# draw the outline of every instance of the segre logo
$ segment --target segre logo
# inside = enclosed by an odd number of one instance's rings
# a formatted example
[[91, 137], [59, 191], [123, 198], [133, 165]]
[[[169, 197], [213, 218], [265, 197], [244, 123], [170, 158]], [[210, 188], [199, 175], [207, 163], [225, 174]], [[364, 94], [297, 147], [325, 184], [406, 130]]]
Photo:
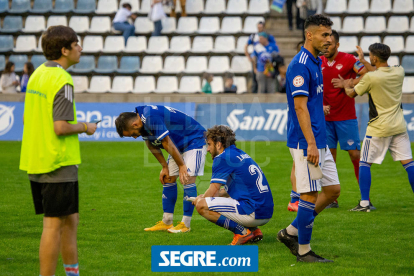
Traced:
[[14, 121], [14, 116], [13, 112], [15, 108], [15, 106], [8, 106], [0, 104], [0, 136], [5, 134], [13, 127]]

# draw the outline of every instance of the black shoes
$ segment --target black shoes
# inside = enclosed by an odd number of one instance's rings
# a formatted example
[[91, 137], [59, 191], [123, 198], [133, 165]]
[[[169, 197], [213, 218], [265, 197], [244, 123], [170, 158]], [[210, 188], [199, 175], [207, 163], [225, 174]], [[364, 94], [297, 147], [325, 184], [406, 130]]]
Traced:
[[326, 205], [325, 209], [334, 208], [339, 208], [339, 205], [337, 201], [335, 199], [335, 201], [331, 203], [327, 206]]
[[325, 263], [334, 262], [331, 260], [329, 260], [322, 257], [316, 254], [311, 250], [309, 252], [303, 255], [297, 255], [297, 261], [300, 262], [314, 263], [318, 262], [321, 263]]
[[277, 239], [285, 245], [295, 257], [296, 256], [298, 255], [298, 249], [299, 245], [298, 242], [298, 238], [297, 236], [293, 236], [288, 234], [286, 228], [281, 230], [280, 230], [277, 235]]
[[371, 212], [369, 211], [371, 210], [369, 205], [365, 207], [363, 207], [360, 205], [360, 201], [357, 206], [350, 210], [351, 211], [367, 212]]

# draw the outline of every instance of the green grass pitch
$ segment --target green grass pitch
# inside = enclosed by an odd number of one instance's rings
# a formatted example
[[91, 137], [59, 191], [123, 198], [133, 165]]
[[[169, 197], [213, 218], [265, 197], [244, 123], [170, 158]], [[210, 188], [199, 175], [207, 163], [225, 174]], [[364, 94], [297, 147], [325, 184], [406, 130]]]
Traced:
[[[261, 228], [265, 237], [259, 244], [259, 275], [414, 275], [414, 195], [409, 184], [407, 175], [401, 164], [392, 161], [389, 153], [381, 166], [373, 165], [371, 199], [377, 210], [370, 213], [352, 213], [348, 210], [356, 205], [360, 196], [352, 165], [346, 152], [338, 151], [338, 170], [342, 191], [339, 200], [340, 208], [326, 210], [316, 218], [311, 247], [317, 253], [336, 262], [332, 264], [299, 264], [284, 245], [276, 241], [277, 232], [288, 225], [296, 215], [286, 210], [291, 188], [289, 179], [292, 161], [284, 142], [238, 142], [238, 146], [251, 155], [262, 168], [270, 184], [274, 199], [274, 216], [268, 224]], [[82, 142], [81, 149], [83, 162], [79, 169], [80, 197], [80, 220], [78, 239], [81, 275], [137, 275], [162, 274], [151, 272], [151, 245], [225, 245], [232, 241], [232, 233], [211, 223], [194, 213], [191, 232], [183, 234], [144, 232], [143, 228], [151, 226], [162, 218], [161, 196], [163, 187], [157, 180], [161, 167], [141, 142]], [[18, 170], [20, 148], [20, 142], [0, 142], [0, 275], [38, 275], [38, 249], [42, 226], [42, 216], [35, 216], [27, 174]], [[197, 181], [198, 193], [203, 193], [209, 185], [212, 161], [208, 153], [204, 176]], [[181, 219], [183, 189], [180, 185], [174, 224]], [[243, 275], [240, 273], [191, 273], [191, 275]], [[64, 275], [61, 259], [55, 276]], [[180, 273], [170, 273], [167, 275], [180, 275]]]

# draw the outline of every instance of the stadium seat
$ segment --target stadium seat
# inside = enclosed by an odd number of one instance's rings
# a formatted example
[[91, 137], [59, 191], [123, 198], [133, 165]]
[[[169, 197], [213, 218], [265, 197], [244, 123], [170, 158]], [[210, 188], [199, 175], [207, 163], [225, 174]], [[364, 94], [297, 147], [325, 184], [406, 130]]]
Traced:
[[112, 73], [117, 71], [118, 64], [117, 57], [115, 56], [100, 56], [98, 60], [98, 62], [97, 66], [94, 70], [94, 72], [101, 74], [107, 74]]
[[117, 12], [118, 8], [118, 1], [116, 0], [99, 0], [98, 3], [97, 8], [95, 12], [97, 14], [112, 14]]
[[244, 54], [244, 48], [247, 43], [247, 42], [249, 38], [248, 36], [240, 36], [237, 41], [236, 49], [235, 52], [239, 54]]
[[266, 20], [262, 17], [258, 17], [251, 16], [245, 18], [243, 32], [249, 34], [256, 33], [257, 31], [257, 25], [260, 21], [264, 22]]
[[9, 9], [9, 1], [7, 0], [0, 0], [0, 13], [3, 13], [8, 11]]
[[52, 12], [55, 13], [68, 13], [74, 10], [74, 1], [72, 0], [55, 0], [55, 6]]
[[224, 90], [223, 78], [222, 77], [214, 76], [212, 83], [211, 81], [212, 93], [222, 93]]
[[180, 93], [197, 93], [201, 92], [201, 84], [200, 77], [192, 76], [185, 76], [181, 78], [181, 79], [179, 88], [177, 92]]
[[69, 21], [69, 27], [70, 27], [77, 33], [84, 33], [89, 31], [89, 18], [86, 16], [72, 16]]
[[139, 11], [140, 14], [148, 14], [151, 8], [151, 0], [142, 0], [141, 7], [141, 9]]
[[247, 0], [229, 0], [228, 2], [227, 9], [225, 12], [226, 14], [235, 15], [241, 15], [247, 12]]
[[340, 14], [346, 12], [347, 8], [347, 0], [327, 0], [325, 11], [325, 13], [330, 14]]
[[[38, 45], [36, 49], [34, 50], [37, 52], [43, 52], [41, 44], [42, 41], [42, 37], [40, 36], [38, 41]], [[79, 41], [78, 43], [80, 43]]]
[[341, 36], [339, 40], [340, 44], [340, 50], [344, 52], [351, 53], [356, 52], [356, 46], [359, 45], [358, 42], [358, 40], [356, 36]]
[[34, 55], [31, 57], [31, 61], [35, 69], [39, 67], [39, 66], [45, 62], [46, 62], [46, 59], [44, 55]]
[[86, 55], [81, 55], [79, 63], [75, 64], [71, 70], [75, 73], [88, 73], [92, 72], [95, 68], [95, 60], [94, 56]]
[[216, 36], [215, 45], [213, 51], [215, 53], [227, 53], [235, 51], [235, 37], [233, 36], [218, 36], [217, 38]]
[[389, 18], [387, 32], [390, 33], [401, 33], [408, 32], [409, 30], [409, 20], [407, 16], [392, 16]]
[[381, 14], [390, 12], [391, 10], [391, 0], [372, 0], [371, 3], [371, 7], [369, 11], [371, 13], [381, 13]]
[[207, 53], [212, 51], [213, 49], [213, 41], [212, 37], [206, 37], [198, 36], [194, 38], [191, 52], [196, 53]]
[[213, 34], [219, 32], [220, 27], [219, 18], [217, 17], [202, 17], [200, 20], [199, 28], [197, 32], [200, 34]]
[[52, 4], [52, 0], [35, 0], [34, 3], [31, 13], [40, 13], [42, 14], [50, 12], [53, 8]]
[[5, 52], [12, 51], [14, 46], [14, 42], [13, 37], [12, 35], [0, 35], [0, 52]]
[[112, 89], [109, 91], [112, 93], [127, 93], [132, 92], [133, 88], [133, 78], [130, 76], [115, 76], [112, 83]]
[[189, 34], [194, 33], [196, 32], [198, 28], [198, 24], [197, 19], [196, 17], [181, 17], [178, 22], [178, 27], [176, 32], [179, 34]]
[[101, 52], [103, 49], [103, 40], [102, 36], [85, 36], [83, 42], [83, 52], [88, 53], [94, 53]]
[[191, 51], [191, 44], [190, 37], [186, 36], [173, 36], [170, 42], [170, 47], [168, 51], [168, 52], [173, 53], [183, 53]]
[[118, 53], [124, 51], [125, 45], [124, 37], [122, 36], [107, 36], [105, 40], [105, 42], [103, 50], [104, 53]]
[[26, 55], [12, 55], [9, 57], [9, 61], [13, 62], [15, 65], [15, 72], [19, 72], [23, 71], [24, 64], [28, 61], [28, 56]]
[[30, 0], [12, 0], [11, 8], [9, 11], [9, 13], [25, 13], [29, 11], [31, 9]]
[[248, 58], [245, 56], [235, 56], [232, 58], [231, 65], [231, 71], [234, 73], [247, 73], [251, 71], [252, 69], [252, 65]]
[[[380, 43], [381, 41], [380, 37], [378, 36], [363, 36], [360, 41], [360, 44], [359, 44], [362, 49], [364, 53], [369, 53], [369, 51], [368, 49], [371, 44], [376, 43]], [[353, 48], [355, 49], [354, 51], [357, 49]]]
[[267, 0], [250, 0], [248, 12], [247, 13], [249, 14], [262, 15], [270, 12], [269, 5], [269, 1]]
[[21, 16], [6, 16], [4, 19], [3, 23], [3, 27], [1, 31], [1, 32], [6, 33], [13, 33], [21, 31], [23, 28], [23, 20]]
[[157, 81], [157, 88], [153, 91], [156, 93], [170, 93], [177, 92], [178, 88], [178, 82], [177, 77], [173, 76], [162, 76], [164, 77], [159, 77]]
[[184, 72], [190, 74], [198, 74], [207, 71], [207, 57], [203, 56], [190, 56], [187, 61], [187, 63], [186, 68]]
[[0, 55], [0, 71], [3, 71], [5, 68], [5, 64], [6, 64], [5, 60], [5, 56], [4, 55]]
[[147, 48], [146, 52], [150, 54], [161, 54], [168, 51], [169, 47], [168, 37], [166, 36], [160, 36], [156, 37], [150, 37], [148, 44], [148, 48]]
[[203, 13], [206, 14], [220, 14], [225, 12], [225, 0], [206, 0], [206, 2], [205, 9]]
[[237, 94], [240, 94], [247, 93], [246, 77], [234, 77], [233, 79], [234, 83], [237, 87]]
[[39, 33], [45, 30], [45, 20], [44, 16], [32, 16], [32, 15], [27, 17], [25, 23], [25, 27], [22, 31], [26, 33]]
[[330, 17], [330, 18], [333, 23], [332, 29], [336, 30], [336, 31], [340, 32], [342, 28], [342, 26], [341, 21], [342, 23], [341, 17]]
[[164, 62], [164, 68], [162, 71], [162, 73], [167, 74], [177, 74], [183, 72], [185, 69], [185, 61], [183, 56], [167, 56]]
[[386, 29], [386, 20], [384, 16], [369, 16], [368, 18], [367, 16], [365, 23], [365, 27], [364, 32], [367, 33], [381, 33], [385, 31]]
[[144, 56], [144, 57], [142, 61], [142, 67], [140, 71], [141, 73], [148, 74], [152, 74], [159, 73], [163, 68], [162, 56]]
[[128, 38], [126, 48], [125, 46], [124, 52], [129, 53], [138, 53], [145, 52], [147, 48], [147, 41], [145, 36], [139, 36], [135, 37], [133, 36]]
[[149, 17], [137, 17], [135, 20], [134, 24], [135, 28], [135, 33], [138, 34], [148, 34], [154, 31], [154, 23], [147, 18]]
[[392, 12], [395, 13], [404, 13], [413, 12], [414, 10], [414, 4], [412, 0], [394, 0], [394, 3]]
[[47, 21], [47, 28], [49, 28], [51, 26], [55, 26], [60, 25], [67, 26], [67, 20], [66, 16], [50, 16]]
[[72, 76], [73, 84], [75, 93], [79, 93], [86, 92], [88, 88], [88, 78], [85, 76]]
[[400, 65], [400, 64], [398, 56], [390, 56], [387, 62], [388, 62], [389, 66], [393, 66]]
[[346, 17], [345, 17], [343, 25], [342, 32], [347, 33], [357, 33], [362, 32], [364, 28], [364, 24], [363, 17], [361, 16], [348, 16]]
[[411, 35], [406, 38], [405, 46], [405, 50], [404, 51], [408, 53], [414, 53], [414, 36], [412, 35]]
[[21, 35], [17, 37], [16, 42], [16, 46], [13, 51], [16, 52], [30, 52], [35, 50], [36, 48], [36, 36], [32, 35]]
[[197, 15], [203, 12], [204, 10], [204, 1], [202, 0], [186, 0], [186, 13], [189, 15]]
[[154, 76], [138, 76], [135, 80], [134, 90], [131, 92], [136, 93], [150, 93], [154, 91], [155, 89], [155, 80]]
[[347, 12], [350, 14], [359, 14], [366, 13], [369, 9], [369, 5], [368, 0], [350, 0], [348, 4], [348, 8]]
[[227, 34], [233, 34], [240, 33], [242, 29], [242, 21], [240, 17], [224, 17], [222, 21], [222, 25], [220, 31], [220, 33]]
[[399, 53], [403, 51], [404, 51], [404, 37], [402, 36], [386, 36], [384, 39], [383, 43], [389, 46], [392, 54], [395, 53]]
[[414, 15], [412, 18], [411, 16], [410, 25], [410, 31], [409, 29], [410, 33], [414, 33]]
[[122, 8], [122, 5], [125, 3], [129, 3], [131, 6], [132, 7], [131, 12], [134, 13], [138, 13], [140, 8], [139, 1], [140, 0], [121, 0], [119, 4], [119, 8]]
[[133, 74], [139, 72], [140, 64], [140, 60], [138, 56], [123, 56], [121, 59], [119, 69], [117, 69], [117, 73], [128, 74]]
[[405, 93], [414, 93], [414, 77], [410, 76], [412, 77], [404, 77], [403, 85], [402, 88], [402, 92]]
[[91, 78], [90, 85], [90, 86], [87, 92], [92, 93], [102, 93], [109, 92], [111, 89], [111, 80], [109, 76], [94, 76]]
[[230, 68], [229, 65], [230, 64], [229, 59], [227, 56], [212, 56], [209, 61], [209, 63], [207, 71], [209, 73], [218, 74], [228, 72]]
[[111, 20], [109, 16], [94, 16], [91, 21], [91, 23], [89, 31], [91, 33], [99, 33], [97, 34], [109, 33], [111, 30]]
[[402, 62], [401, 64], [405, 71], [405, 73], [408, 73], [413, 74], [414, 72], [414, 55], [406, 55], [402, 57]]
[[95, 0], [80, 0], [82, 1], [77, 1], [77, 5], [75, 10], [73, 11], [76, 13], [83, 14], [94, 13], [96, 9], [96, 4]]
[[176, 30], [176, 19], [173, 17], [164, 17], [166, 18], [162, 19], [162, 29], [161, 33], [164, 34], [170, 34], [175, 32]]

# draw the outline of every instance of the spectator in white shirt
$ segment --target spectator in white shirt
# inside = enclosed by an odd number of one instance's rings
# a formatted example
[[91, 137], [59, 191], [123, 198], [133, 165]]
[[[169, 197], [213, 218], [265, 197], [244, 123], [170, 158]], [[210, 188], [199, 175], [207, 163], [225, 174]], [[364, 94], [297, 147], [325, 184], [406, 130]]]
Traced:
[[160, 36], [163, 27], [162, 24], [162, 19], [166, 17], [163, 7], [162, 0], [152, 0], [150, 13], [149, 17], [152, 22], [154, 22], [154, 30], [152, 34], [152, 36]]
[[125, 46], [127, 43], [127, 41], [129, 37], [134, 35], [135, 31], [135, 26], [128, 23], [128, 17], [131, 17], [134, 21], [137, 16], [136, 15], [131, 13], [131, 9], [132, 9], [131, 5], [128, 3], [124, 3], [121, 9], [119, 9], [114, 18], [113, 22], [113, 26], [115, 30], [122, 31], [125, 41]]
[[2, 75], [1, 74], [0, 82], [2, 89], [3, 93], [17, 93], [16, 87], [19, 85], [19, 81], [16, 79], [16, 75], [14, 71], [15, 67], [14, 63], [9, 61], [6, 65]]

